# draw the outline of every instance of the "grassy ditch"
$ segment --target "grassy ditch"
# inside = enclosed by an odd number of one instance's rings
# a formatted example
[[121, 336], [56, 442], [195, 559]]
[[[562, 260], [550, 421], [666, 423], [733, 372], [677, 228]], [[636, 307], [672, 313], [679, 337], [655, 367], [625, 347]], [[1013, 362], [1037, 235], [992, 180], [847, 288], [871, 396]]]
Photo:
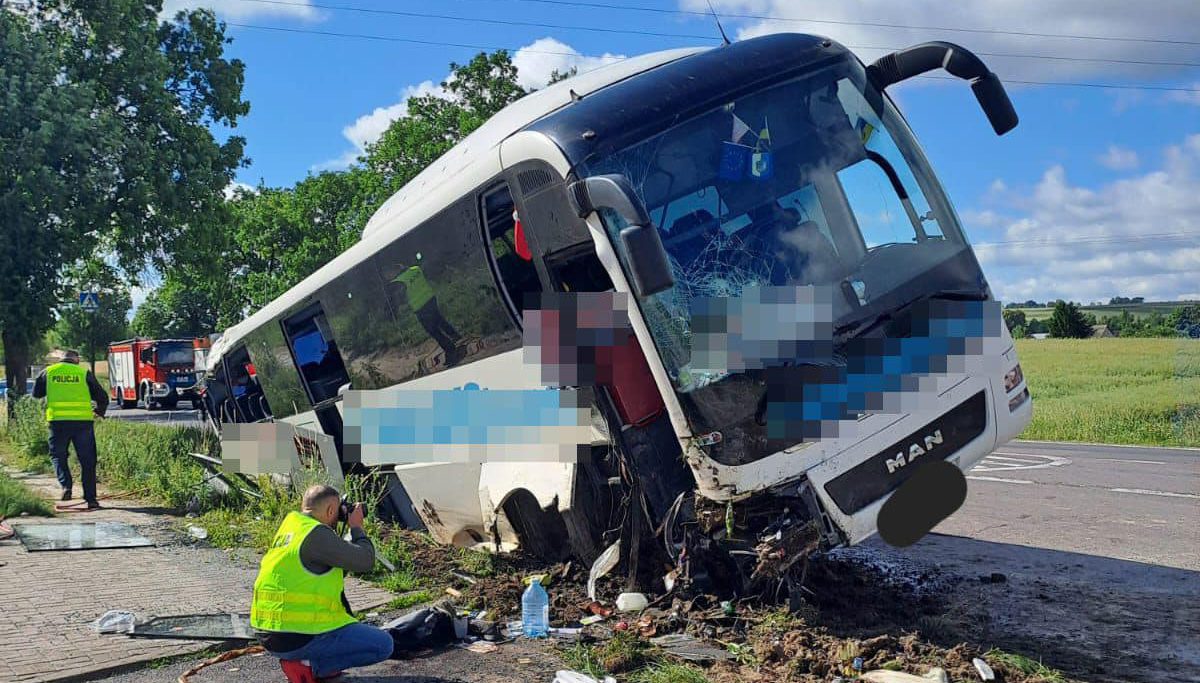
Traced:
[[0, 470], [0, 519], [17, 517], [24, 513], [33, 516], [53, 516], [53, 510], [49, 504], [21, 483], [4, 472]]
[[1020, 436], [1025, 439], [1147, 445], [1200, 447], [1200, 341], [1180, 339], [1107, 338], [1078, 340], [1054, 339], [1016, 341], [1018, 354], [1034, 403], [1032, 422]]

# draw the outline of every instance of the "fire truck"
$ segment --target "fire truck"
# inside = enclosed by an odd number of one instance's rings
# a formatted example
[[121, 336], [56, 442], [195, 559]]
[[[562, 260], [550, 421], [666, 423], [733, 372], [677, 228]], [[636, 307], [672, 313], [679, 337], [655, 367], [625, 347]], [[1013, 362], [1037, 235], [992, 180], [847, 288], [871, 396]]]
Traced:
[[195, 356], [199, 350], [196, 339], [166, 339], [158, 340], [136, 338], [129, 340], [109, 343], [108, 357], [110, 397], [126, 409], [141, 405], [150, 410], [161, 408], [174, 409], [180, 400], [188, 400], [194, 409], [199, 403], [196, 388]]

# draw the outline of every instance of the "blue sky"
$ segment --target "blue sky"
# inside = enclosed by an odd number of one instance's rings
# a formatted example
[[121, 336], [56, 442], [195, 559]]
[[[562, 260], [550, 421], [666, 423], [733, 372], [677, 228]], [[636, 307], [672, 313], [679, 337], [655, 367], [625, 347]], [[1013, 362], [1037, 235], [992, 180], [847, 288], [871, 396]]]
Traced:
[[[1194, 89], [1188, 92], [1010, 84], [1009, 91], [1022, 121], [1018, 129], [1003, 137], [994, 136], [965, 83], [919, 80], [901, 85], [894, 94], [958, 209], [998, 296], [1006, 300], [1068, 298], [1090, 302], [1121, 294], [1155, 299], [1200, 298], [1200, 67], [1071, 61], [1091, 58], [1200, 64], [1200, 45], [1071, 39], [858, 25], [865, 22], [1200, 42], [1200, 2], [1165, 0], [1134, 5], [1125, 1], [1017, 0], [900, 3], [850, 0], [837, 4], [791, 0], [712, 0], [719, 13], [773, 18], [724, 18], [725, 30], [735, 39], [784, 30], [820, 33], [853, 47], [866, 62], [893, 48], [935, 39], [955, 41], [976, 51], [1069, 57], [1073, 60], [983, 57], [1002, 79], [1103, 83]], [[247, 63], [245, 94], [252, 109], [236, 131], [247, 138], [252, 165], [238, 174], [239, 183], [285, 186], [321, 169], [342, 168], [395, 117], [402, 115], [407, 95], [435, 91], [452, 61], [465, 62], [478, 50], [231, 26], [229, 53]], [[459, 17], [609, 29], [616, 32], [495, 24], [312, 7], [301, 0], [284, 4], [254, 0], [168, 0], [167, 7], [208, 5], [228, 23], [521, 49], [516, 60], [527, 83], [542, 83], [551, 69], [578, 64], [584, 70], [606, 58], [718, 42], [712, 17], [600, 7], [583, 7], [527, 0], [329, 0], [329, 5]], [[622, 0], [621, 4], [668, 10], [705, 10], [705, 0]], [[636, 31], [682, 34], [695, 37], [647, 36]]]

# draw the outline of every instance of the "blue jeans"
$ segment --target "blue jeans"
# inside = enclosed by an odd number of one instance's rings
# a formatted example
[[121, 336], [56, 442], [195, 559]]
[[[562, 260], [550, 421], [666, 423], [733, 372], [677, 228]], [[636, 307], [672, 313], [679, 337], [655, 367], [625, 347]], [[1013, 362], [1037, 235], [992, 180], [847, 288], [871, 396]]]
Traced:
[[68, 445], [74, 443], [76, 457], [80, 466], [84, 499], [89, 502], [96, 502], [96, 446], [93, 423], [89, 421], [50, 421], [49, 426], [49, 449], [57, 480], [64, 491], [73, 488], [72, 476], [68, 467]]
[[307, 645], [290, 652], [280, 653], [270, 652], [278, 658], [290, 660], [307, 660], [316, 676], [325, 676], [353, 667], [370, 665], [388, 659], [393, 651], [393, 638], [387, 631], [361, 623], [354, 623], [314, 637]]

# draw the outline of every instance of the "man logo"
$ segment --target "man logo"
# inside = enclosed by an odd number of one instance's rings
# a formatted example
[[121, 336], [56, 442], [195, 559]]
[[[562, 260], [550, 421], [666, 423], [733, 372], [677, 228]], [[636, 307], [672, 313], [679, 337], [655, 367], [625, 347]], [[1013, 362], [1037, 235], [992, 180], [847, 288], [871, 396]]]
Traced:
[[932, 450], [933, 446], [943, 443], [943, 437], [939, 428], [931, 434], [924, 437], [924, 447], [916, 443], [910, 445], [907, 455], [902, 451], [898, 452], [895, 458], [886, 460], [886, 465], [888, 469], [888, 473], [892, 474], [907, 464], [909, 464], [918, 457]]

